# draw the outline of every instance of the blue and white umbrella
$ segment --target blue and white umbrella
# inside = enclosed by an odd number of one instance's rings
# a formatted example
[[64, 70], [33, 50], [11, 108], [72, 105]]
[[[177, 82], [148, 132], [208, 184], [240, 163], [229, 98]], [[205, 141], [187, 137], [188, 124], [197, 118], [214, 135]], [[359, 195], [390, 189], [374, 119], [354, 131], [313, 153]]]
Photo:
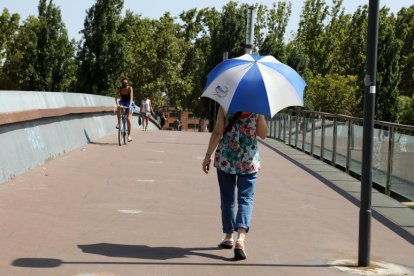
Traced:
[[240, 57], [226, 60], [217, 65], [207, 76], [207, 83], [201, 96], [210, 98], [216, 101], [229, 113], [236, 112], [252, 112], [261, 114], [271, 118], [278, 112], [284, 108], [290, 106], [303, 106], [304, 87], [307, 85], [297, 72], [290, 67], [280, 62], [272, 56], [261, 56], [246, 54]]

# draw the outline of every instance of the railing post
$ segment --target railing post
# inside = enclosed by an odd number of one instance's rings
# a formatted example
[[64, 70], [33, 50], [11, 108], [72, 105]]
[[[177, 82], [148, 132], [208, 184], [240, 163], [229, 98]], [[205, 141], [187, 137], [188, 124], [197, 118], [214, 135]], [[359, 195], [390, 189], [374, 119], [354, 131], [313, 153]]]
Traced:
[[337, 117], [334, 117], [333, 120], [333, 138], [332, 155], [332, 164], [335, 168], [336, 162], [336, 156], [337, 138]]
[[311, 150], [310, 148], [311, 156], [315, 155], [314, 154], [314, 147], [315, 125], [315, 117], [313, 113], [311, 116], [312, 123], [311, 121]]
[[296, 111], [296, 115], [295, 128], [295, 148], [297, 148], [298, 137], [299, 125], [299, 113], [300, 112]]
[[349, 175], [350, 169], [351, 151], [351, 139], [353, 139], [352, 134], [353, 133], [351, 129], [353, 126], [352, 127], [352, 122], [349, 118], [348, 122], [348, 126], [347, 141], [347, 147], [346, 164], [346, 171]]
[[305, 145], [306, 135], [307, 125], [306, 116], [306, 112], [303, 112], [303, 122], [302, 137], [303, 135], [302, 144], [302, 151], [305, 151]]
[[274, 138], [272, 136], [273, 124], [273, 120], [274, 119], [270, 118], [269, 123], [269, 137], [272, 138]]
[[292, 128], [292, 112], [287, 113], [289, 114], [289, 131], [288, 144], [291, 145]]
[[277, 136], [277, 130], [278, 132], [277, 123], [278, 114], [277, 114], [273, 117], [274, 125], [274, 137], [276, 140]]
[[278, 116], [278, 126], [279, 124], [278, 131], [278, 139], [281, 140], [282, 128], [282, 118], [280, 113]]
[[390, 127], [389, 132], [389, 138], [388, 157], [387, 172], [386, 181], [386, 185], [385, 192], [389, 197], [391, 194], [391, 190], [392, 182], [391, 180], [393, 168], [394, 146], [394, 128], [392, 127]]
[[284, 113], [284, 118], [283, 118], [284, 120], [283, 127], [284, 125], [283, 130], [283, 141], [285, 145], [286, 143], [286, 133], [287, 117], [287, 113]]
[[324, 154], [325, 138], [325, 115], [322, 115], [322, 122], [321, 137], [321, 141], [320, 158], [322, 160], [324, 160]]

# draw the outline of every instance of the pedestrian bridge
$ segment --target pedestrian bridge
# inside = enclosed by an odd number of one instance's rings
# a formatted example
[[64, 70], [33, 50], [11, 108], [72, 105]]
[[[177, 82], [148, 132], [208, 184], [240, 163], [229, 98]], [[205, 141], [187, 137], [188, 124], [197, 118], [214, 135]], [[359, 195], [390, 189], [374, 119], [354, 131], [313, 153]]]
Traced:
[[[45, 93], [3, 92], [0, 96], [1, 183], [0, 188], [0, 242], [2, 246], [0, 262], [0, 274], [9, 275], [195, 275], [343, 275], [355, 269], [357, 257], [360, 182], [346, 173], [316, 158], [274, 139], [261, 140], [260, 149], [263, 168], [258, 174], [251, 231], [246, 240], [247, 261], [235, 262], [231, 250], [220, 250], [216, 246], [221, 237], [218, 187], [214, 169], [207, 176], [201, 171], [201, 164], [209, 139], [209, 133], [159, 131], [154, 122], [150, 131], [144, 132], [135, 123], [132, 142], [119, 148], [115, 131], [115, 115], [112, 110], [113, 99], [89, 95], [57, 93], [53, 95]], [[387, 196], [374, 190], [372, 197], [373, 212], [371, 250], [372, 264], [389, 264], [395, 275], [409, 275], [414, 273], [414, 215], [412, 210]]]

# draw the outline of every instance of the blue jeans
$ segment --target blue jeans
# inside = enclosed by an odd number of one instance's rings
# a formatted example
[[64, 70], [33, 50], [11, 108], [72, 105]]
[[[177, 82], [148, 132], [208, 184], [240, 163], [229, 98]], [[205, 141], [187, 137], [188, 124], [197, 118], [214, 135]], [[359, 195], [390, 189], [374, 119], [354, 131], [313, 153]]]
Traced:
[[[250, 227], [253, 205], [255, 183], [257, 173], [242, 175], [229, 174], [217, 169], [217, 173], [220, 190], [221, 206], [221, 215], [222, 219], [223, 233], [233, 233], [239, 228], [243, 228], [248, 232]], [[236, 187], [237, 191], [237, 215], [236, 212]]]

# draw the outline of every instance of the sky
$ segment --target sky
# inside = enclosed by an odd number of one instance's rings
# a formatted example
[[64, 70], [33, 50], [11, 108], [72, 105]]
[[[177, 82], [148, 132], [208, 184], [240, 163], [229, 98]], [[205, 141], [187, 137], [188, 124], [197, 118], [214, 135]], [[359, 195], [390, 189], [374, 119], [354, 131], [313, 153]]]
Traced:
[[[174, 16], [178, 16], [181, 12], [194, 8], [200, 9], [207, 7], [215, 7], [218, 11], [230, 0], [124, 0], [124, 10], [128, 9], [147, 18], [157, 19], [168, 11]], [[79, 31], [83, 29], [84, 20], [86, 16], [86, 10], [90, 8], [97, 0], [53, 0], [53, 3], [60, 8], [62, 15], [62, 19], [66, 26], [68, 33], [70, 39], [80, 40], [81, 38]], [[8, 9], [10, 13], [19, 13], [22, 21], [30, 15], [37, 15], [38, 0], [0, 0], [0, 13], [4, 8]], [[298, 25], [303, 4], [303, 0], [289, 0], [292, 4], [292, 12], [287, 29], [287, 33], [296, 32]], [[380, 7], [386, 6], [390, 8], [392, 13], [396, 13], [403, 7], [408, 7], [414, 4], [414, 0], [380, 0]], [[369, 0], [344, 0], [343, 5], [347, 13], [353, 13], [359, 5], [369, 4]], [[278, 0], [240, 0], [239, 3], [244, 3], [253, 4], [258, 3], [271, 7], [273, 3]], [[333, 4], [331, 0], [326, 0], [329, 5]]]

